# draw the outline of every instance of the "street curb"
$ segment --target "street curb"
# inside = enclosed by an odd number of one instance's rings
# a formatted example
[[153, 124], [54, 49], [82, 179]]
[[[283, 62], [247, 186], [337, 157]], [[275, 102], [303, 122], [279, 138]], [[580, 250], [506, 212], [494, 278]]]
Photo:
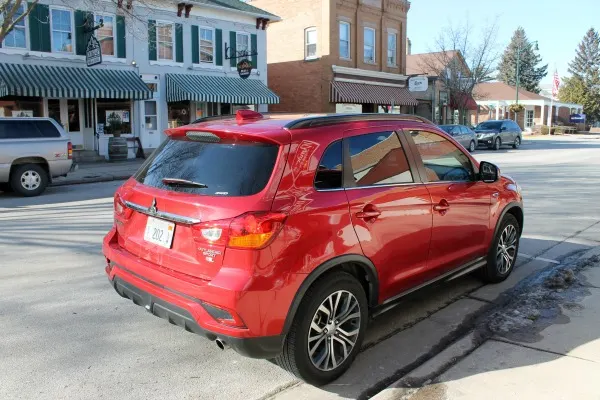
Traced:
[[94, 183], [116, 181], [121, 181], [129, 179], [133, 175], [121, 175], [119, 176], [111, 176], [88, 178], [74, 179], [66, 181], [53, 182], [48, 186], [53, 187], [57, 187], [62, 186], [83, 184], [90, 183]]
[[396, 400], [407, 399], [418, 391], [422, 387], [438, 376], [461, 359], [467, 356], [482, 344], [475, 331], [471, 332], [459, 339], [431, 358], [371, 398], [371, 400]]

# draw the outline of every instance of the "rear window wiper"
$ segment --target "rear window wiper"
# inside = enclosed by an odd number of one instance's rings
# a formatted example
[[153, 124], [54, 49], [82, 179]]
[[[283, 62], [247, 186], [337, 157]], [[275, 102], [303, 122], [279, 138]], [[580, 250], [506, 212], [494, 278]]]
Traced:
[[172, 178], [163, 178], [162, 181], [165, 185], [174, 186], [188, 187], [203, 188], [208, 188], [208, 186], [202, 183], [184, 179]]

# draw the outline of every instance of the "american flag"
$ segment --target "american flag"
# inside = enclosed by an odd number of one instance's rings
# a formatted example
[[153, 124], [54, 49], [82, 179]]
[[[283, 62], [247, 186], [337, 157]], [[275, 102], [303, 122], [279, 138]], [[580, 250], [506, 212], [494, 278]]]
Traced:
[[553, 81], [552, 94], [553, 98], [557, 98], [559, 90], [560, 83], [560, 79], [558, 74], [556, 70], [555, 71]]

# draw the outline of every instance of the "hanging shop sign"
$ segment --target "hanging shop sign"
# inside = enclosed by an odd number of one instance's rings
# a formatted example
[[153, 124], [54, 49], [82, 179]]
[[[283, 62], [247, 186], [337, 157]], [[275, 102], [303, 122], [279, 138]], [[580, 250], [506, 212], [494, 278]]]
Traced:
[[428, 87], [428, 78], [424, 76], [414, 76], [416, 77], [411, 77], [408, 82], [409, 84], [409, 91], [412, 92], [420, 92], [427, 91]]
[[250, 76], [252, 69], [252, 62], [247, 59], [241, 59], [237, 64], [237, 70], [239, 75], [242, 79], [246, 79]]
[[86, 51], [86, 66], [91, 67], [102, 63], [102, 56], [101, 47], [99, 42], [93, 34], [88, 41]]

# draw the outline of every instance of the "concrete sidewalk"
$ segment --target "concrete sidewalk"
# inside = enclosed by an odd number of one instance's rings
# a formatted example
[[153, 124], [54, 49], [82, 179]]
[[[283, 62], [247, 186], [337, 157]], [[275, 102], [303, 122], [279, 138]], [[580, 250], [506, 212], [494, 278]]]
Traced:
[[539, 292], [523, 293], [506, 309], [494, 312], [483, 324], [483, 331], [487, 330], [488, 336], [482, 339], [482, 327], [461, 339], [377, 395], [372, 400], [428, 400], [561, 399], [600, 399], [600, 388], [597, 382], [600, 371], [600, 251], [597, 247], [569, 267], [541, 276], [537, 281]]
[[90, 163], [77, 164], [77, 168], [74, 172], [70, 172], [66, 177], [55, 178], [50, 186], [59, 186], [75, 184], [113, 181], [116, 180], [126, 180], [134, 174], [145, 160], [141, 159], [135, 159], [129, 161]]

